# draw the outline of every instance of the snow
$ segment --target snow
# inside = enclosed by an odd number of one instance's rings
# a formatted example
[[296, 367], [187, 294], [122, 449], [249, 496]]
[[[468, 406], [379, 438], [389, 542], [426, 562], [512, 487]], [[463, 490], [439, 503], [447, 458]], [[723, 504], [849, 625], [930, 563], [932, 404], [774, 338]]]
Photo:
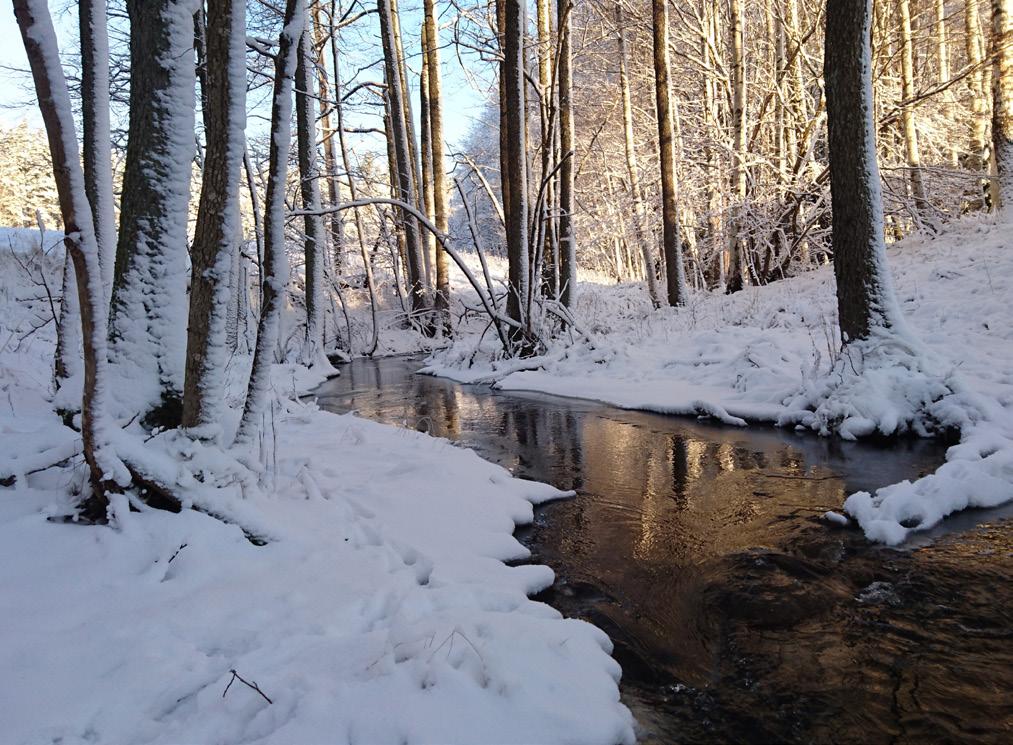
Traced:
[[851, 496], [843, 507], [871, 539], [896, 545], [915, 531], [930, 528], [952, 512], [971, 507], [991, 507], [1013, 499], [1013, 257], [1007, 226], [988, 217], [967, 217], [934, 238], [914, 236], [886, 252], [903, 321], [839, 353], [833, 272], [829, 266], [803, 276], [729, 295], [693, 292], [685, 308], [652, 310], [643, 286], [584, 281], [574, 316], [592, 342], [554, 341], [544, 355], [526, 360], [501, 360], [495, 339], [462, 334], [453, 346], [432, 355], [425, 371], [466, 382], [487, 382], [505, 390], [527, 390], [595, 400], [624, 408], [709, 417], [728, 424], [765, 423], [796, 427], [847, 438], [960, 434], [960, 443], [948, 451], [946, 465], [925, 478]]
[[[49, 326], [20, 349], [0, 348], [0, 480], [16, 474], [14, 485], [0, 488], [0, 668], [0, 712], [5, 742], [156, 743], [203, 742], [304, 743], [632, 743], [632, 716], [619, 699], [619, 670], [606, 634], [527, 597], [554, 581], [547, 566], [503, 563], [528, 558], [528, 550], [511, 535], [515, 526], [532, 521], [533, 504], [568, 496], [545, 485], [514, 479], [507, 471], [443, 440], [321, 410], [297, 396], [320, 381], [320, 375], [295, 364], [272, 368], [266, 426], [248, 449], [228, 452], [170, 431], [151, 436], [124, 420], [110, 435], [114, 449], [202, 509], [173, 514], [115, 500], [111, 527], [59, 522], [84, 479], [76, 433], [62, 424], [48, 400], [54, 336]], [[227, 372], [226, 436], [237, 426], [251, 361], [236, 357]], [[238, 680], [231, 683], [232, 670], [261, 689], [271, 702]], [[8, 302], [4, 322], [19, 316], [17, 304]], [[242, 531], [268, 541], [255, 547]]]

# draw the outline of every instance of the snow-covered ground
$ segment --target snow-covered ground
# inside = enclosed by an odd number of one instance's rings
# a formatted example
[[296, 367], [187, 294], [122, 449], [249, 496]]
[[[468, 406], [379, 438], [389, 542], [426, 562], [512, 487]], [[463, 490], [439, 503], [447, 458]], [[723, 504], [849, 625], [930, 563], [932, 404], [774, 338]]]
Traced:
[[930, 434], [959, 428], [962, 441], [948, 452], [948, 462], [933, 475], [880, 490], [876, 495], [854, 494], [844, 506], [872, 539], [898, 544], [911, 530], [929, 528], [951, 512], [971, 506], [992, 506], [1013, 498], [1013, 243], [1009, 226], [979, 216], [958, 222], [936, 238], [914, 237], [887, 251], [901, 306], [917, 339], [875, 338], [840, 357], [832, 268], [735, 294], [693, 293], [687, 308], [652, 311], [642, 286], [583, 283], [575, 317], [592, 342], [553, 344], [545, 355], [528, 360], [497, 360], [496, 341], [487, 337], [477, 354], [475, 337], [464, 337], [431, 358], [427, 371], [463, 381], [488, 381], [505, 390], [530, 390], [597, 400], [625, 408], [714, 417], [727, 423], [768, 422], [852, 438], [871, 435]]
[[[604, 745], [633, 742], [633, 718], [619, 699], [619, 670], [606, 635], [590, 624], [568, 618], [528, 596], [553, 582], [552, 570], [539, 565], [506, 565], [529, 555], [511, 532], [532, 518], [532, 504], [566, 495], [546, 486], [522, 480], [441, 439], [321, 411], [295, 395], [316, 383], [305, 367], [275, 366], [275, 400], [263, 438], [249, 455], [253, 481], [215, 448], [204, 448], [169, 431], [152, 437], [127, 421], [116, 447], [143, 446], [162, 478], [204, 510], [130, 512], [118, 501], [112, 526], [91, 526], [62, 522], [84, 477], [77, 436], [53, 411], [50, 386], [54, 336], [45, 289], [30, 278], [59, 276], [60, 258], [52, 255], [25, 269], [8, 254], [0, 259], [0, 484], [0, 741], [7, 743], [600, 743]], [[248, 360], [234, 360], [229, 371], [232, 408], [223, 430], [235, 429]]]

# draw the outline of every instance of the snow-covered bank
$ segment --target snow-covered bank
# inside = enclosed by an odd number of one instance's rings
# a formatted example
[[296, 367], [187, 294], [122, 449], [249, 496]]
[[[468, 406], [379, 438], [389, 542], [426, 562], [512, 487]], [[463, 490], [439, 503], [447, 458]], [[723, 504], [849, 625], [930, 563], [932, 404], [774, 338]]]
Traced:
[[530, 390], [597, 400], [617, 406], [669, 413], [707, 415], [731, 424], [761, 421], [853, 437], [910, 433], [927, 435], [954, 428], [961, 431], [961, 443], [948, 452], [948, 462], [931, 477], [882, 489], [876, 495], [854, 494], [845, 506], [872, 539], [900, 543], [911, 529], [926, 529], [951, 512], [971, 506], [992, 506], [1013, 498], [1013, 242], [1006, 227], [981, 217], [962, 220], [935, 239], [913, 238], [888, 251], [902, 309], [919, 340], [914, 350], [892, 340], [873, 340], [841, 357], [838, 349], [833, 272], [828, 267], [798, 278], [730, 295], [694, 293], [687, 308], [652, 311], [641, 286], [584, 284], [575, 317], [593, 337], [593, 344], [555, 345], [545, 356], [524, 361], [496, 361], [495, 342], [487, 340], [476, 355], [474, 338], [462, 338], [450, 349], [432, 356], [427, 371], [463, 381], [492, 381], [505, 390]]
[[[273, 373], [274, 402], [259, 443], [247, 456], [256, 483], [228, 477], [236, 462], [173, 431], [152, 435], [126, 419], [118, 447], [142, 447], [159, 476], [229, 523], [195, 510], [128, 512], [115, 496], [116, 518], [109, 527], [61, 523], [84, 479], [78, 435], [56, 416], [51, 398], [53, 323], [46, 323], [49, 302], [19, 272], [0, 272], [0, 311], [6, 325], [0, 349], [0, 666], [0, 740], [6, 743], [573, 743], [625, 744], [633, 741], [632, 715], [619, 700], [619, 669], [605, 633], [527, 597], [554, 581], [550, 568], [534, 565], [507, 566], [504, 561], [527, 558], [529, 552], [511, 535], [516, 525], [531, 521], [535, 503], [565, 495], [549, 487], [522, 480], [441, 439], [321, 411], [296, 395], [319, 381], [303, 367], [276, 366]], [[236, 357], [229, 366], [229, 413], [222, 425], [227, 436], [235, 428], [249, 360]], [[267, 543], [254, 546], [242, 529]]]

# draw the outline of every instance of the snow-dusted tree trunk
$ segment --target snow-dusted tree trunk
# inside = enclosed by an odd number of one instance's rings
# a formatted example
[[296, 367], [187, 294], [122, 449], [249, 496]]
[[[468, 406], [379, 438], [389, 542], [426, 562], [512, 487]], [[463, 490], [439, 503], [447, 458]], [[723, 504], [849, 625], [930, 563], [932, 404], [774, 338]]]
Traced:
[[84, 456], [90, 471], [93, 493], [83, 506], [85, 517], [104, 520], [108, 504], [103, 485], [112, 475], [113, 466], [102, 454], [109, 424], [105, 400], [107, 380], [106, 361], [107, 309], [97, 242], [91, 209], [87, 197], [84, 173], [80, 164], [69, 93], [60, 60], [55, 33], [45, 0], [14, 0], [13, 5], [31, 69], [39, 106], [48, 136], [65, 235], [65, 246], [73, 261], [79, 303], [84, 355], [84, 375], [81, 430]]
[[1009, 213], [1008, 205], [1013, 201], [1013, 24], [1013, 0], [992, 0], [993, 73], [992, 80], [993, 113], [992, 118], [993, 147], [997, 177], [996, 204]]
[[832, 237], [840, 326], [845, 343], [868, 337], [873, 328], [890, 328], [900, 325], [900, 313], [886, 261], [881, 186], [876, 149], [876, 134], [872, 85], [871, 36], [872, 0], [833, 0], [827, 8], [824, 74], [826, 84], [833, 225]]
[[326, 243], [321, 206], [316, 140], [316, 118], [314, 70], [310, 29], [307, 16], [307, 26], [299, 41], [295, 84], [296, 92], [298, 154], [301, 199], [306, 214], [303, 219], [306, 323], [305, 339], [300, 354], [300, 361], [307, 366], [327, 362], [324, 353], [324, 273], [326, 258]]
[[81, 45], [81, 94], [83, 141], [83, 162], [87, 196], [92, 209], [107, 305], [112, 287], [116, 248], [116, 235], [111, 148], [109, 54], [107, 23], [107, 4], [105, 0], [79, 0], [79, 26]]
[[249, 444], [259, 430], [267, 401], [273, 359], [279, 336], [282, 309], [288, 280], [288, 267], [285, 252], [285, 194], [289, 148], [291, 140], [291, 124], [293, 81], [297, 62], [298, 42], [304, 30], [304, 0], [286, 0], [284, 21], [275, 62], [275, 77], [273, 88], [268, 178], [265, 208], [265, 252], [261, 275], [262, 289], [261, 311], [255, 351], [244, 408], [235, 441], [237, 445]]
[[63, 274], [61, 299], [57, 331], [57, 344], [55, 353], [54, 378], [55, 386], [59, 390], [82, 371], [82, 345], [80, 319], [80, 304], [77, 295], [77, 287], [72, 255], [68, 250], [65, 255]]
[[558, 63], [557, 82], [559, 94], [558, 100], [560, 131], [559, 208], [559, 278], [562, 304], [570, 308], [575, 304], [577, 296], [577, 260], [574, 218], [576, 200], [575, 189], [575, 174], [574, 119], [572, 99], [573, 78], [572, 73], [572, 0], [557, 0]]
[[[555, 67], [553, 57], [552, 18], [549, 0], [536, 0], [536, 13], [538, 73], [540, 93], [539, 115], [541, 146], [541, 171], [543, 179], [551, 172], [557, 128], [552, 107], [556, 104], [552, 89]], [[542, 282], [547, 296], [558, 297], [558, 271], [557, 220], [551, 219], [547, 221], [542, 250]], [[550, 180], [545, 189], [546, 215], [556, 215], [556, 180]]]
[[187, 316], [186, 293], [187, 222], [192, 162], [194, 154], [195, 70], [193, 51], [193, 18], [197, 5], [196, 0], [129, 0], [131, 69], [129, 134], [123, 182], [113, 301], [110, 355], [118, 376], [131, 382], [116, 394], [131, 409], [144, 411], [162, 405], [166, 424], [178, 419], [178, 400], [182, 389]]
[[[508, 265], [508, 279], [507, 316], [524, 326], [529, 274], [528, 247], [528, 200], [526, 156], [526, 128], [525, 121], [526, 103], [524, 73], [525, 67], [523, 43], [526, 26], [526, 7], [523, 0], [504, 0], [504, 51], [503, 76], [506, 124], [505, 157], [507, 165], [504, 199], [508, 206], [506, 230]], [[513, 340], [519, 341], [520, 337], [516, 329], [511, 329]], [[560, 226], [561, 245], [564, 231]], [[562, 276], [561, 285], [567, 280]], [[561, 188], [561, 210], [563, 209]]]
[[206, 119], [206, 151], [195, 232], [191, 253], [192, 269], [182, 419], [182, 425], [202, 437], [219, 437], [224, 403], [224, 377], [228, 351], [225, 330], [238, 251], [240, 173], [245, 151], [246, 32], [244, 0], [208, 0]]
[[660, 307], [660, 299], [654, 267], [652, 245], [647, 228], [647, 217], [643, 189], [640, 181], [638, 160], [635, 145], [631, 94], [627, 68], [624, 15], [621, 2], [616, 2], [614, 9], [618, 47], [618, 65], [623, 111], [624, 133], [624, 150], [634, 214], [633, 218], [635, 239], [643, 260], [649, 296], [654, 307]]
[[[424, 31], [426, 46], [431, 154], [433, 207], [436, 227], [443, 235], [448, 232], [449, 213], [445, 167], [445, 150], [443, 130], [443, 99], [439, 49], [439, 37], [435, 4], [434, 0], [424, 0]], [[445, 251], [437, 247], [435, 258], [435, 308], [442, 317], [441, 323], [449, 328], [449, 299], [450, 287], [448, 258]]]
[[675, 127], [670, 85], [670, 65], [668, 43], [668, 0], [653, 0], [652, 22], [656, 104], [659, 139], [662, 203], [663, 239], [667, 286], [667, 299], [670, 306], [680, 306], [685, 304], [688, 293], [686, 285], [679, 228], [678, 193], [675, 171]]

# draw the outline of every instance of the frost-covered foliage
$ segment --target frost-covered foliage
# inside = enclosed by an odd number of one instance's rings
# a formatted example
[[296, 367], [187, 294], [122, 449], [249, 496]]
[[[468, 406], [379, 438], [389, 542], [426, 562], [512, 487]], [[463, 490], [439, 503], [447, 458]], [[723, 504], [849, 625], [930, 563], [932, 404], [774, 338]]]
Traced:
[[[0, 127], [0, 225], [18, 228], [27, 228], [36, 226], [36, 210], [40, 211], [45, 223], [50, 227], [60, 228], [60, 213], [55, 184], [53, 178], [52, 164], [45, 133], [29, 127], [26, 122], [13, 127]], [[6, 242], [0, 244], [6, 250]]]
[[1007, 227], [988, 218], [966, 218], [938, 238], [913, 238], [887, 251], [897, 298], [912, 334], [878, 330], [867, 340], [839, 350], [833, 275], [829, 267], [800, 277], [730, 295], [693, 292], [686, 308], [653, 311], [642, 285], [584, 284], [575, 316], [591, 341], [565, 335], [542, 356], [527, 360], [502, 360], [494, 340], [466, 336], [432, 358], [430, 371], [461, 380], [495, 382], [499, 388], [540, 391], [599, 400], [622, 407], [712, 417], [726, 423], [767, 422], [846, 437], [960, 434], [962, 443], [950, 449], [947, 463], [934, 476], [881, 490], [877, 495], [853, 495], [845, 506], [872, 538], [896, 544], [911, 530], [929, 528], [948, 513], [969, 506], [992, 506], [1013, 496], [1013, 317], [1013, 253]]

